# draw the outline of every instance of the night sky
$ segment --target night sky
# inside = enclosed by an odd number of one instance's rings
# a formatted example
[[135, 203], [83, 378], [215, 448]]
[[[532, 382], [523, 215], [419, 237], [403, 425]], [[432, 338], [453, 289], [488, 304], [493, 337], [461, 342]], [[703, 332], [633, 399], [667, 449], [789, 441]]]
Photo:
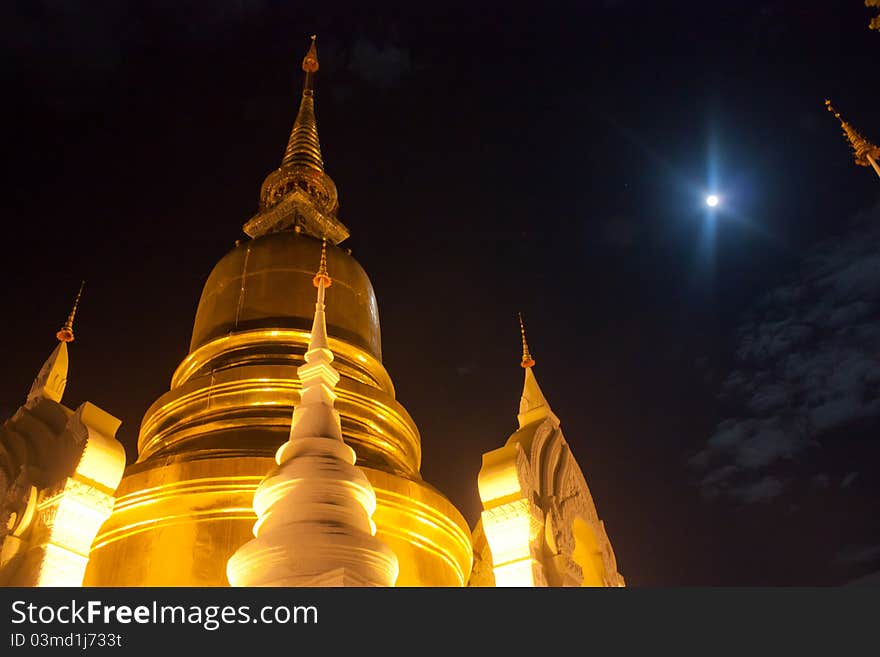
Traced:
[[[522, 379], [517, 311], [524, 313], [537, 376], [587, 480], [630, 586], [842, 584], [880, 568], [880, 178], [854, 164], [837, 122], [823, 107], [826, 96], [867, 137], [880, 140], [880, 94], [876, 93], [880, 34], [867, 28], [871, 13], [860, 0], [719, 3], [441, 3], [443, 9], [325, 9], [315, 3], [250, 1], [52, 2], [4, 2], [1, 18], [4, 160], [1, 200], [6, 246], [0, 264], [1, 416], [21, 405], [83, 278], [86, 288], [77, 321], [65, 404], [90, 400], [124, 420], [118, 434], [133, 461], [140, 420], [186, 354], [199, 295], [212, 266], [243, 236], [240, 225], [256, 211], [260, 183], [279, 163], [299, 103], [302, 58], [311, 33], [318, 33], [317, 115], [326, 170], [340, 189], [340, 218], [352, 231], [347, 245], [372, 279], [380, 309], [384, 362], [422, 435], [424, 478], [450, 497], [473, 526], [480, 514], [476, 480], [482, 452], [501, 446], [515, 427]], [[711, 190], [723, 199], [714, 213], [703, 202]]]

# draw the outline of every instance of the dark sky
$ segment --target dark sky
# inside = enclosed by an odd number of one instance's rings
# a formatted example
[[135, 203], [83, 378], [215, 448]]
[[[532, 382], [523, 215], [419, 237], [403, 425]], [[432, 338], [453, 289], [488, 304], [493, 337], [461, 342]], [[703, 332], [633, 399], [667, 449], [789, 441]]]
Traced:
[[[473, 524], [480, 513], [475, 481], [482, 452], [501, 446], [514, 428], [522, 376], [516, 311], [524, 312], [539, 381], [590, 484], [625, 576], [631, 585], [839, 584], [880, 568], [880, 439], [880, 229], [880, 179], [853, 164], [838, 126], [822, 105], [827, 96], [867, 136], [880, 140], [880, 97], [876, 85], [880, 35], [866, 28], [871, 14], [859, 0], [719, 3], [442, 3], [444, 9], [322, 9], [313, 2], [5, 2], [0, 19], [5, 164], [0, 197], [7, 247], [0, 262], [3, 372], [0, 403], [8, 412], [21, 404], [83, 277], [88, 282], [77, 323], [66, 404], [91, 400], [124, 420], [118, 435], [133, 456], [140, 419], [186, 353], [201, 285], [255, 210], [260, 182], [279, 162], [298, 105], [301, 61], [311, 33], [319, 34], [318, 118], [325, 164], [340, 190], [341, 218], [352, 231], [348, 245], [372, 279], [379, 302], [385, 364], [422, 434], [424, 477], [450, 497]], [[719, 212], [708, 214], [702, 201], [709, 188], [723, 195]]]

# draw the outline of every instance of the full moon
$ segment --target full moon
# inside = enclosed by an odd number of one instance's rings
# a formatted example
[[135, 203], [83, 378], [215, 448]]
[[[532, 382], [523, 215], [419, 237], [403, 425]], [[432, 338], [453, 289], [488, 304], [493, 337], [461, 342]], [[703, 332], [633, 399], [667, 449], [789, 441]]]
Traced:
[[719, 203], [719, 197], [713, 194], [706, 197], [706, 204], [710, 207], [716, 207]]

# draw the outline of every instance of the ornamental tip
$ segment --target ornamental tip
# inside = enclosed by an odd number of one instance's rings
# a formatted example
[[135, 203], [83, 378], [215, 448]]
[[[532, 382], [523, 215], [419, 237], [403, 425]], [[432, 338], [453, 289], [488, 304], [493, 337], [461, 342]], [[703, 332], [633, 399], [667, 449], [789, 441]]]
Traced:
[[66, 321], [56, 334], [56, 338], [61, 342], [68, 343], [74, 341], [73, 323], [84, 286], [84, 281], [82, 281], [70, 313]]
[[826, 109], [830, 112], [837, 118], [840, 120], [842, 120], [840, 115], [834, 108], [830, 100], [829, 99], [825, 99], [825, 103]]
[[323, 282], [325, 288], [332, 286], [332, 280], [327, 269], [326, 244], [326, 237], [322, 239], [321, 254], [319, 268], [313, 279], [313, 285], [317, 288]]
[[869, 141], [862, 135], [835, 110], [830, 101], [826, 99], [825, 103], [827, 108], [838, 120], [845, 137], [849, 143], [853, 151], [854, 158], [857, 165], [866, 167], [875, 163], [874, 158], [880, 157], [880, 148]]
[[521, 313], [518, 313], [522, 343], [522, 352], [521, 367], [525, 369], [531, 368], [535, 365], [535, 361], [530, 354], [526, 338], [523, 320]]
[[66, 326], [63, 326], [56, 334], [56, 338], [61, 342], [69, 343], [74, 341], [74, 335], [72, 330]]
[[316, 35], [311, 35], [311, 43], [309, 49], [302, 62], [302, 71], [313, 73], [319, 71], [319, 66], [316, 49]]

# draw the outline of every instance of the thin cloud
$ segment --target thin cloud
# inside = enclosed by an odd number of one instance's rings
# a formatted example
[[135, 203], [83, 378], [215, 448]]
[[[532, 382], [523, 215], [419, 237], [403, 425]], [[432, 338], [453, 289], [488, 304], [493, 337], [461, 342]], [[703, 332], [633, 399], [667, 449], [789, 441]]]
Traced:
[[867, 565], [875, 562], [880, 561], [880, 544], [875, 545], [854, 545], [845, 547], [834, 556], [833, 563], [844, 565]]
[[[720, 399], [733, 412], [717, 426], [700, 451], [689, 459], [689, 467], [702, 474], [698, 483], [711, 498], [723, 495], [747, 504], [773, 499], [783, 493], [787, 485], [772, 473], [776, 467], [831, 439], [840, 429], [868, 419], [880, 418], [880, 279], [880, 254], [875, 247], [880, 240], [880, 206], [860, 217], [843, 237], [820, 244], [810, 252], [792, 279], [763, 295], [740, 327], [735, 368], [721, 385]], [[810, 483], [823, 488], [831, 483], [827, 474], [814, 474]], [[858, 474], [848, 473], [839, 481], [842, 488], [852, 485]]]
[[407, 50], [392, 44], [377, 44], [363, 37], [359, 37], [352, 47], [349, 63], [349, 67], [359, 78], [368, 83], [385, 88], [394, 86], [406, 75], [410, 72], [412, 65], [410, 56]]

